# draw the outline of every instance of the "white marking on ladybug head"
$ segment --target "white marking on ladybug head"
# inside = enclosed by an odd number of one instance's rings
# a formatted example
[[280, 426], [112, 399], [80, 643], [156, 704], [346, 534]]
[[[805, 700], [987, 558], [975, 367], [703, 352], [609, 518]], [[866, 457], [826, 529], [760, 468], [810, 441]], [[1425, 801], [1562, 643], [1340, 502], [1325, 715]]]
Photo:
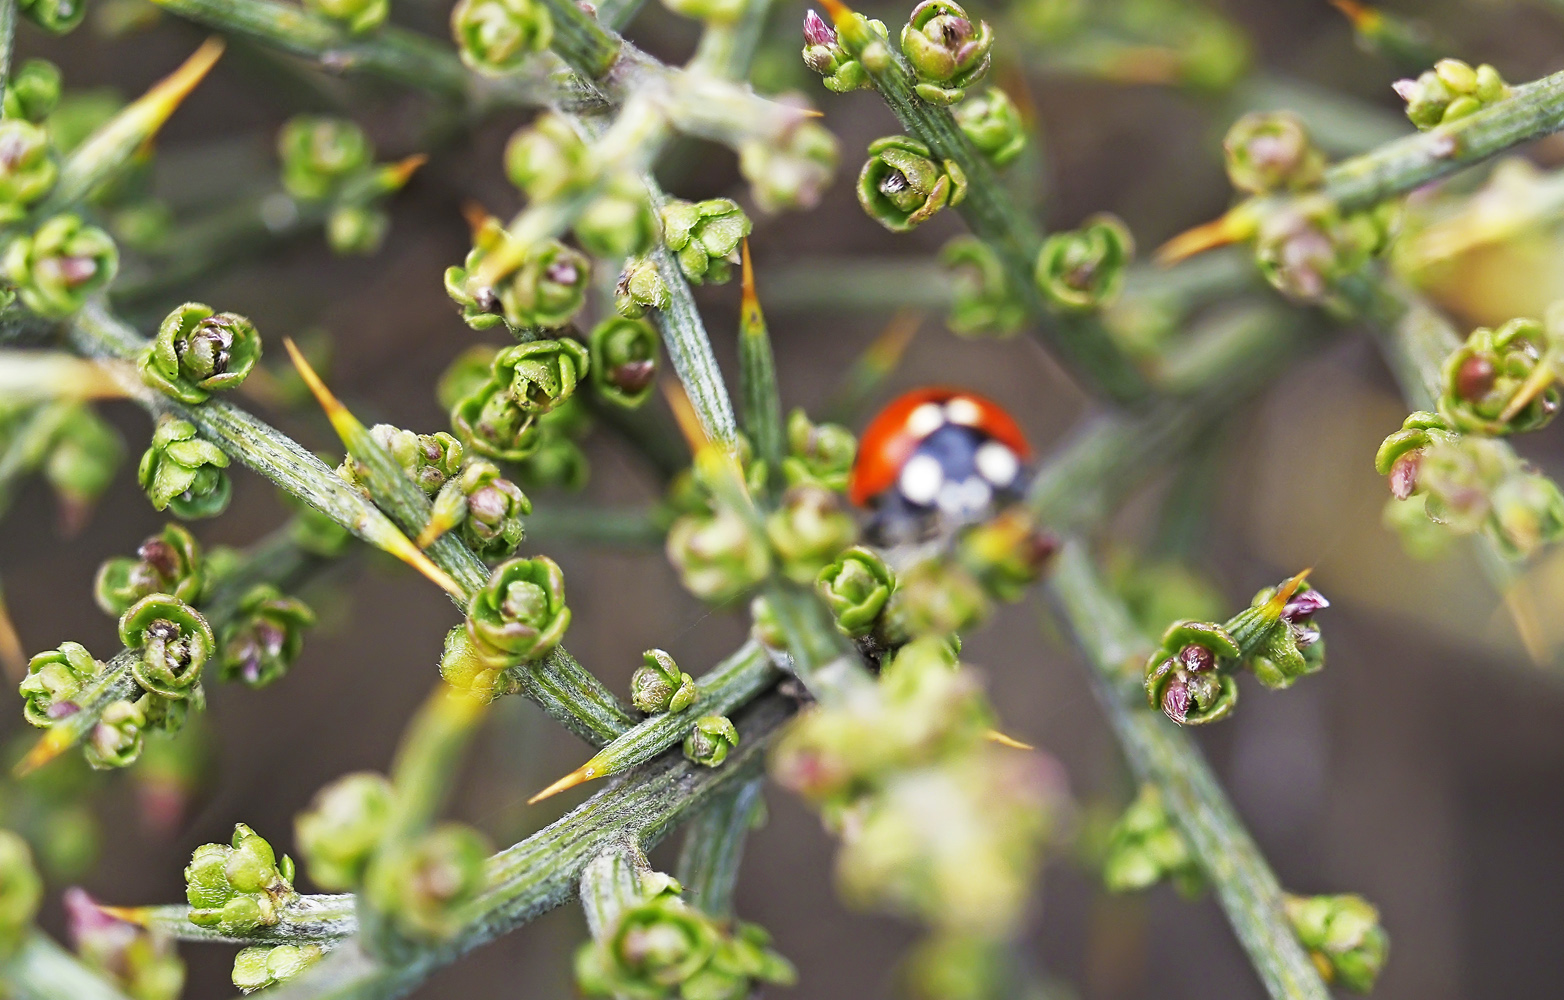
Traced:
[[948, 516], [965, 520], [980, 514], [986, 510], [992, 498], [992, 491], [989, 485], [976, 475], [959, 482], [947, 479], [939, 491], [938, 506]]
[[1013, 484], [1019, 471], [1019, 461], [1014, 451], [1000, 442], [991, 440], [980, 446], [974, 455], [974, 462], [978, 472], [996, 489], [1005, 489]]
[[898, 480], [898, 487], [905, 500], [920, 506], [926, 506], [934, 502], [947, 484], [943, 468], [938, 460], [928, 454], [918, 454], [909, 459], [902, 468]]
[[918, 406], [908, 415], [905, 426], [907, 432], [913, 437], [921, 440], [940, 428], [945, 423], [945, 414], [938, 403], [928, 402]]
[[980, 426], [982, 419], [982, 410], [976, 402], [968, 398], [958, 396], [948, 401], [945, 405], [945, 416], [953, 423], [964, 426], [971, 427]]

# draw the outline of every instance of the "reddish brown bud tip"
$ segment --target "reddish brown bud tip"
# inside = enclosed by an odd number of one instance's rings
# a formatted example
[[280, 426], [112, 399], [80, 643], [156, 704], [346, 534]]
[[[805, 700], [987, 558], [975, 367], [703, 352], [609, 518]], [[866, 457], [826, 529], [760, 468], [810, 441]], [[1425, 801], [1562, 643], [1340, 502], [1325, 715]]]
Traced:
[[1164, 691], [1162, 698], [1162, 710], [1167, 717], [1176, 723], [1183, 724], [1187, 718], [1190, 701], [1189, 691], [1185, 683], [1178, 678], [1174, 678], [1169, 683]]
[[1486, 396], [1493, 388], [1496, 377], [1494, 366], [1489, 359], [1480, 355], [1472, 355], [1462, 363], [1457, 374], [1455, 387], [1458, 395], [1467, 402], [1475, 402]]
[[1391, 493], [1397, 500], [1406, 500], [1415, 492], [1421, 455], [1419, 450], [1403, 456], [1394, 463], [1389, 475]]

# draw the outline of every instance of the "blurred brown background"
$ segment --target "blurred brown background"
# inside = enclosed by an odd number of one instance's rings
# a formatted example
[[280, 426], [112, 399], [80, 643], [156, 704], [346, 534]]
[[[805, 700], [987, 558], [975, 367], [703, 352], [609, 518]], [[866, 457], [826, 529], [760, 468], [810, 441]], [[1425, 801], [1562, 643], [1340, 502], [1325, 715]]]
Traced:
[[[1337, 602], [1326, 618], [1331, 667], [1283, 695], [1250, 690], [1235, 720], [1199, 734], [1233, 797], [1288, 888], [1308, 892], [1358, 891], [1380, 906], [1394, 946], [1377, 995], [1390, 1000], [1558, 997], [1564, 977], [1564, 868], [1557, 846], [1564, 821], [1564, 689], [1554, 668], [1530, 664], [1493, 596], [1460, 558], [1434, 567], [1409, 561], [1378, 523], [1383, 487], [1372, 471], [1372, 450], [1404, 413], [1369, 345], [1349, 336], [1231, 422], [1203, 562], [1235, 602], [1302, 564]], [[125, 775], [111, 776], [101, 802], [106, 848], [86, 887], [111, 903], [176, 901], [188, 851], [246, 822], [287, 850], [293, 816], [325, 781], [353, 769], [384, 769], [403, 723], [431, 685], [442, 636], [458, 614], [426, 581], [364, 557], [315, 597], [326, 621], [287, 680], [261, 692], [210, 685], [213, 771], [176, 836], [144, 833]], [[395, 205], [387, 247], [374, 259], [332, 259], [317, 236], [299, 241], [188, 292], [254, 318], [274, 352], [283, 334], [323, 326], [337, 343], [331, 383], [360, 415], [428, 432], [446, 426], [430, 387], [449, 359], [475, 339], [444, 298], [439, 275], [468, 245], [458, 206], [469, 197], [504, 215], [517, 206], [499, 168], [500, 150], [519, 113], [437, 153]], [[1221, 210], [1229, 194], [1216, 154], [1224, 122], [1198, 99], [1165, 90], [1039, 77], [1031, 81], [1049, 151], [1047, 222], [1066, 226], [1101, 208], [1122, 213], [1144, 248]], [[1139, 898], [1108, 898], [1061, 853], [1049, 867], [1023, 947], [1027, 959], [1092, 1000], [1249, 998], [1263, 995], [1214, 902], [1185, 903], [1164, 887]], [[796, 997], [888, 996], [894, 962], [913, 932], [892, 920], [845, 911], [831, 892], [832, 843], [807, 809], [773, 789], [769, 824], [750, 840], [738, 912], [770, 929], [802, 974]], [[570, 650], [620, 691], [643, 648], [661, 644], [697, 674], [741, 641], [744, 621], [686, 597], [658, 551], [623, 554], [531, 541], [564, 564], [575, 618]], [[90, 603], [91, 576], [102, 557], [126, 552], [162, 523], [125, 472], [80, 537], [57, 538], [47, 491], [30, 485], [0, 529], [0, 565], [12, 611], [30, 652], [74, 638], [101, 655], [115, 648], [113, 623]], [[1034, 597], [968, 639], [967, 659], [985, 668], [1008, 731], [1060, 757], [1082, 802], [1124, 802], [1128, 782], [1072, 648], [1038, 628], [1044, 604]], [[833, 95], [809, 87], [843, 144], [839, 181], [816, 212], [759, 224], [753, 243], [763, 303], [768, 272], [819, 254], [930, 255], [960, 224], [945, 217], [907, 237], [890, 238], [854, 205], [850, 181], [867, 141], [895, 127], [873, 94]], [[276, 126], [300, 105], [254, 53], [238, 46], [165, 130], [163, 186], [185, 203], [211, 198], [247, 169], [192, 169], [181, 153], [221, 143], [260, 176]], [[507, 844], [548, 822], [580, 796], [526, 808], [526, 796], [584, 759], [585, 747], [516, 698], [500, 705], [475, 753], [452, 811]], [[1030, 340], [962, 342], [947, 333], [931, 315], [887, 392], [933, 380], [974, 386], [1009, 404], [1044, 451], [1089, 407]], [[1323, 0], [1231, 1], [1225, 10], [1249, 31], [1264, 66], [1360, 95], [1390, 109], [1393, 68], [1355, 49], [1347, 25]], [[569, 997], [571, 952], [586, 931], [577, 910], [566, 907], [434, 978], [418, 997]], [[1564, 16], [1537, 6], [1467, 3], [1425, 11], [1472, 62], [1491, 60], [1514, 82], [1559, 68]], [[797, 311], [771, 313], [786, 404], [817, 406], [888, 315]], [[72, 87], [111, 84], [132, 95], [174, 66], [201, 33], [171, 20], [148, 34], [101, 42], [83, 31], [62, 43], [25, 31], [19, 52], [58, 58]], [[193, 526], [203, 542], [245, 545], [285, 517], [270, 485], [241, 470], [228, 514]], [[654, 498], [655, 481], [635, 457], [602, 431], [592, 442], [592, 501], [634, 504]], [[730, 153], [682, 146], [665, 166], [670, 188], [685, 196], [742, 195]], [[385, 88], [354, 87], [384, 156], [413, 152], [419, 102]], [[187, 947], [191, 998], [227, 997], [230, 949]], [[671, 59], [688, 53], [692, 31], [649, 5], [631, 34]], [[703, 290], [708, 324], [724, 361], [731, 361], [737, 289]], [[396, 18], [441, 34], [444, 0], [398, 0]], [[337, 447], [313, 414], [271, 414], [313, 447]], [[785, 63], [803, 7], [788, 0], [767, 42]], [[148, 430], [140, 411], [109, 408], [137, 454]], [[0, 737], [23, 728], [14, 694], [0, 695]], [[1141, 502], [1119, 519], [1118, 532], [1133, 538], [1151, 507]], [[1557, 573], [1536, 578], [1541, 598], [1564, 599]], [[1527, 446], [1547, 466], [1558, 430]]]

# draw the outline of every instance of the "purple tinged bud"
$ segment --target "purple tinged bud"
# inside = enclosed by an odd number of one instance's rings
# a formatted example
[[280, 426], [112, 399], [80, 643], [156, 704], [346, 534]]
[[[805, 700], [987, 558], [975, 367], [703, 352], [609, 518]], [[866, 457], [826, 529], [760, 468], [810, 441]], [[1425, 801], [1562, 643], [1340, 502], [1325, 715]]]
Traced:
[[1186, 721], [1190, 704], [1190, 694], [1186, 684], [1180, 679], [1176, 677], [1167, 684], [1162, 697], [1162, 710], [1167, 717], [1176, 723], [1182, 724]]
[[545, 273], [549, 280], [557, 284], [568, 286], [574, 285], [579, 281], [580, 273], [574, 263], [568, 260], [558, 260], [548, 266]]
[[1285, 621], [1296, 623], [1311, 616], [1318, 611], [1330, 606], [1330, 602], [1317, 590], [1308, 590], [1296, 593], [1284, 607], [1282, 613], [1282, 617]]
[[1416, 79], [1404, 78], [1391, 83], [1392, 89], [1402, 100], [1410, 102], [1418, 95], [1418, 85]]
[[1392, 495], [1399, 500], [1405, 500], [1412, 496], [1416, 489], [1421, 455], [1421, 451], [1414, 451], [1398, 459], [1393, 465], [1389, 475], [1389, 484]]
[[803, 33], [806, 43], [810, 45], [827, 46], [834, 46], [837, 41], [836, 32], [812, 9], [805, 14], [803, 26]]
[[1197, 673], [1209, 670], [1214, 666], [1214, 658], [1210, 650], [1197, 644], [1190, 644], [1185, 646], [1179, 651], [1178, 658], [1181, 664], [1191, 672]]
[[77, 713], [80, 709], [79, 705], [70, 701], [58, 701], [48, 707], [47, 714], [50, 718], [57, 719], [64, 718]]

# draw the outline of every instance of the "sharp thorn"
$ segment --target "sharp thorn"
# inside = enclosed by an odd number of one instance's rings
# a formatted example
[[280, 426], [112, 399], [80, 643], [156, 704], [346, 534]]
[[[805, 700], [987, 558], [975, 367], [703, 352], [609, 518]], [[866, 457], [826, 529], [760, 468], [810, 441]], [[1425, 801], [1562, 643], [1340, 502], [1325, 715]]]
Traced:
[[527, 804], [532, 805], [599, 776], [595, 768], [589, 762], [558, 780], [529, 799]]
[[363, 430], [363, 425], [329, 390], [290, 337], [284, 337], [284, 345], [295, 367], [339, 435], [346, 445], [353, 435]]
[[985, 737], [988, 741], [1011, 748], [1028, 751], [1035, 750], [1034, 746], [1009, 736], [995, 729], [990, 729], [985, 732]]
[[1155, 252], [1154, 259], [1160, 266], [1168, 266], [1203, 252], [1233, 243], [1239, 238], [1228, 216], [1224, 216], [1192, 228], [1171, 238]]

